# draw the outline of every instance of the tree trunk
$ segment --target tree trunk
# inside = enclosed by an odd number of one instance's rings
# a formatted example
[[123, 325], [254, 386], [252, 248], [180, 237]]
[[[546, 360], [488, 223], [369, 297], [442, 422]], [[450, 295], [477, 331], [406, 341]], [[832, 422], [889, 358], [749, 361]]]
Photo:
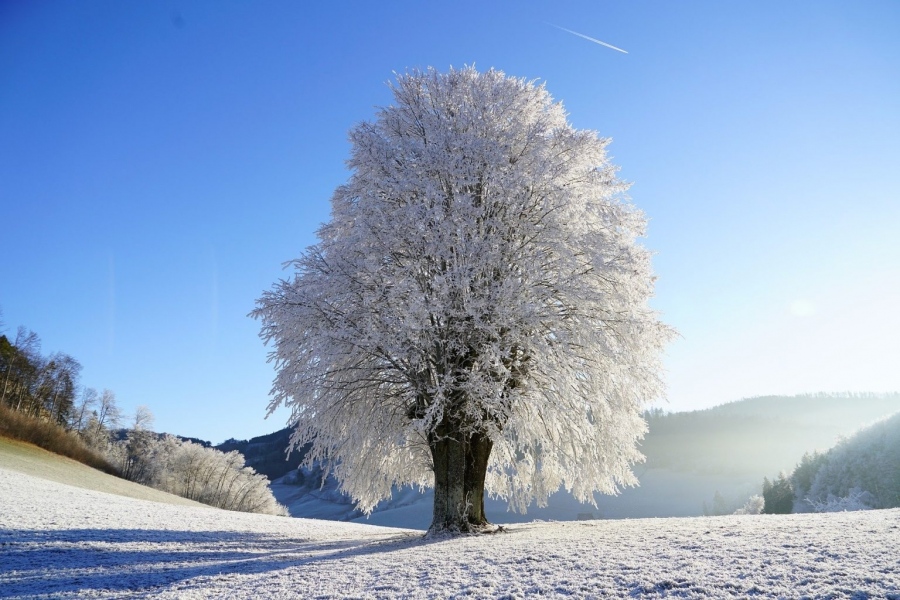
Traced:
[[14, 367], [15, 362], [11, 356], [10, 360], [7, 365], [7, 370], [3, 388], [2, 393], [0, 396], [0, 402], [5, 401], [11, 373]]
[[489, 524], [484, 513], [484, 483], [492, 442], [486, 436], [479, 434], [464, 434], [456, 426], [444, 420], [429, 437], [435, 477], [433, 520], [428, 532], [456, 532], [461, 533], [483, 531]]
[[470, 505], [467, 511], [468, 522], [472, 526], [483, 529], [489, 524], [485, 514], [484, 505], [484, 489], [485, 479], [489, 457], [492, 449], [492, 441], [485, 435], [478, 433], [470, 436], [466, 449], [466, 457], [465, 488]]

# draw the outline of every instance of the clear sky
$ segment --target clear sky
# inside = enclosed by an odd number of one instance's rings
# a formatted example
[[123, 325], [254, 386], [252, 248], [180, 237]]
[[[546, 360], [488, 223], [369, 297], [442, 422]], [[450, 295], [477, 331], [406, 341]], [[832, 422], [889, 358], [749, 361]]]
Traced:
[[[61, 350], [82, 361], [82, 385], [113, 389], [126, 412], [144, 403], [155, 413], [157, 430], [219, 441], [268, 433], [285, 425], [285, 410], [263, 421], [273, 371], [249, 313], [260, 294], [286, 273], [281, 266], [315, 241], [314, 231], [329, 215], [331, 191], [346, 179], [347, 130], [391, 101], [386, 82], [409, 68], [474, 65], [545, 82], [552, 96], [564, 102], [573, 124], [613, 138], [610, 150], [623, 178], [634, 183], [629, 196], [651, 219], [646, 245], [654, 250], [658, 283], [653, 304], [681, 334], [667, 354], [670, 411], [699, 408], [755, 395], [831, 391], [900, 391], [900, 6], [899, 2], [703, 2], [635, 1], [397, 2], [363, 3], [139, 1], [41, 2], [0, 3], [0, 302], [8, 336], [21, 324], [41, 335], [44, 354]], [[625, 54], [564, 31], [560, 27], [625, 49]]]

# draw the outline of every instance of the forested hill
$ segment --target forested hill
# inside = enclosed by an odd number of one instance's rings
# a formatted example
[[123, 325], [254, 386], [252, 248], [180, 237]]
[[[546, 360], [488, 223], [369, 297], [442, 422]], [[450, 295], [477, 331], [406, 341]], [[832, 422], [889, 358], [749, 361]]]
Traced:
[[291, 428], [285, 428], [275, 432], [245, 440], [230, 439], [216, 446], [219, 451], [226, 452], [236, 450], [244, 456], [247, 465], [268, 477], [272, 481], [297, 468], [304, 454], [301, 448], [287, 455], [285, 454], [290, 442]]
[[819, 512], [836, 512], [869, 508], [889, 508], [900, 507], [900, 412], [890, 417], [879, 421], [840, 443], [825, 454], [806, 455], [791, 477], [794, 498], [793, 511], [798, 512], [814, 509]]
[[783, 469], [790, 471], [805, 452], [823, 451], [835, 445], [841, 436], [849, 436], [862, 427], [878, 419], [900, 411], [900, 394], [849, 394], [771, 396], [746, 399], [699, 411], [672, 413], [652, 410], [648, 415], [649, 432], [642, 445], [642, 450], [647, 457], [646, 467], [710, 473], [758, 473], [765, 466], [770, 474]]
[[[648, 415], [649, 432], [640, 449], [647, 457], [647, 463], [637, 469], [658, 468], [677, 471], [742, 474], [758, 477], [792, 469], [806, 452], [827, 450], [836, 444], [841, 436], [848, 436], [874, 420], [900, 411], [900, 394], [847, 394], [768, 396], [735, 401], [705, 410], [675, 413], [651, 411]], [[285, 455], [291, 435], [290, 427], [247, 440], [230, 439], [215, 447], [224, 452], [235, 450], [244, 455], [249, 466], [264, 474], [272, 481], [297, 468], [303, 456], [302, 450]]]
[[[824, 451], [836, 444], [840, 436], [849, 436], [862, 427], [880, 418], [900, 411], [900, 393], [879, 395], [847, 393], [792, 396], [771, 396], [746, 399], [699, 411], [668, 413], [653, 411], [648, 413], [649, 432], [642, 445], [642, 451], [647, 457], [646, 467], [709, 473], [716, 472], [759, 476], [793, 468], [805, 452]], [[291, 429], [286, 428], [246, 440], [230, 439], [214, 447], [224, 452], [236, 450], [243, 454], [248, 465], [273, 480], [297, 468], [303, 456], [302, 450], [286, 455]]]

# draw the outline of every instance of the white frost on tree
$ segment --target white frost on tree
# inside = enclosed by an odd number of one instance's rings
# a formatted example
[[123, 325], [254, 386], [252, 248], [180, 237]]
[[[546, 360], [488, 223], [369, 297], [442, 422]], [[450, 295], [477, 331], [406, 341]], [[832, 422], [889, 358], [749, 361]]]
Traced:
[[838, 497], [830, 493], [825, 500], [807, 499], [807, 502], [812, 506], [814, 511], [819, 513], [826, 512], [843, 512], [865, 510], [870, 510], [876, 502], [872, 494], [859, 488], [851, 488], [846, 496], [842, 497]]
[[331, 220], [318, 230], [319, 242], [290, 264], [297, 272], [264, 294], [251, 314], [262, 321], [261, 337], [271, 346], [276, 369], [270, 412], [283, 403], [292, 408], [293, 447], [312, 444], [305, 463], [323, 463], [365, 512], [390, 495], [392, 485], [435, 486], [434, 530], [475, 530], [485, 526], [483, 490], [508, 500], [512, 509], [523, 510], [534, 499], [540, 506], [562, 485], [581, 501], [593, 502], [593, 492], [612, 494], [637, 482], [629, 466], [643, 459], [635, 446], [645, 432], [641, 406], [662, 395], [660, 354], [672, 332], [647, 305], [654, 289], [649, 252], [635, 241], [645, 232], [646, 218], [628, 202], [605, 151], [609, 140], [571, 126], [561, 105], [540, 84], [465, 67], [442, 74], [432, 69], [400, 76], [392, 87], [396, 103], [350, 131], [352, 176], [333, 194]]
[[131, 429], [125, 439], [110, 446], [106, 454], [108, 459], [119, 467], [122, 474], [126, 479], [209, 505], [228, 510], [287, 516], [287, 510], [277, 502], [272, 493], [267, 477], [246, 466], [244, 456], [237, 451], [225, 452], [168, 435], [159, 435], [143, 429]]
[[736, 510], [733, 514], [738, 515], [757, 515], [762, 513], [765, 507], [765, 502], [763, 497], [757, 494], [750, 497], [742, 507]]

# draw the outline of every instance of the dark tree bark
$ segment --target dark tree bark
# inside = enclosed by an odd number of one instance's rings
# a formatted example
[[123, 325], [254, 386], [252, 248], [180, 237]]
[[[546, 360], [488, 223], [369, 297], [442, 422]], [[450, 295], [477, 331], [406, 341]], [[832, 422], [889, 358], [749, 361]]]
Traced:
[[492, 443], [484, 434], [464, 432], [460, 425], [445, 419], [432, 433], [429, 440], [433, 462], [435, 482], [433, 520], [428, 532], [480, 532], [490, 525], [484, 512], [484, 484]]
[[469, 437], [466, 449], [466, 468], [464, 485], [469, 503], [469, 508], [467, 512], [468, 521], [471, 526], [482, 529], [490, 524], [486, 517], [484, 507], [484, 486], [488, 462], [493, 443], [486, 435], [475, 433]]

